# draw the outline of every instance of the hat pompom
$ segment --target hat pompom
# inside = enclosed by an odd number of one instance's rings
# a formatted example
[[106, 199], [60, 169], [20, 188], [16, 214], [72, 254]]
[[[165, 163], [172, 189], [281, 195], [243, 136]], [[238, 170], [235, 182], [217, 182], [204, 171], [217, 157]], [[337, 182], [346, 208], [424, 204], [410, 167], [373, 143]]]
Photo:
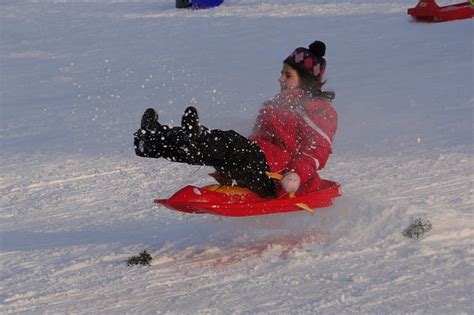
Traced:
[[313, 43], [309, 45], [309, 49], [312, 54], [318, 57], [324, 57], [326, 50], [326, 46], [323, 42], [319, 41], [314, 41]]

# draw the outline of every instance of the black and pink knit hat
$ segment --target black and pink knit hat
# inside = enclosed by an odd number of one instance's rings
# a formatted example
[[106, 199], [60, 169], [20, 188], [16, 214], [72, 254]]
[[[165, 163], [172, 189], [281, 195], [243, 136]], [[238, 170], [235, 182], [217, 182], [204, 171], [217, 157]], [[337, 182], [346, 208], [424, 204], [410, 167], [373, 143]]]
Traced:
[[316, 41], [309, 45], [309, 49], [301, 47], [295, 49], [283, 62], [298, 70], [308, 74], [318, 80], [322, 80], [325, 71], [326, 65], [326, 61], [324, 58], [326, 47], [324, 43], [320, 41]]

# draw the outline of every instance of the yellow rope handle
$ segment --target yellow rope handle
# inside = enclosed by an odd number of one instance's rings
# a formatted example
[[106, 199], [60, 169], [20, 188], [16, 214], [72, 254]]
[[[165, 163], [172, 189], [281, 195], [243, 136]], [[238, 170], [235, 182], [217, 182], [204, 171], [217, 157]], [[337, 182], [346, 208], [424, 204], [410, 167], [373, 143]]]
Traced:
[[274, 179], [282, 181], [280, 180], [282, 180], [284, 176], [278, 173], [272, 172], [266, 172], [267, 176]]
[[314, 215], [315, 213], [315, 211], [309, 207], [309, 206], [304, 203], [296, 203], [295, 205], [301, 209], [307, 211], [309, 214]]

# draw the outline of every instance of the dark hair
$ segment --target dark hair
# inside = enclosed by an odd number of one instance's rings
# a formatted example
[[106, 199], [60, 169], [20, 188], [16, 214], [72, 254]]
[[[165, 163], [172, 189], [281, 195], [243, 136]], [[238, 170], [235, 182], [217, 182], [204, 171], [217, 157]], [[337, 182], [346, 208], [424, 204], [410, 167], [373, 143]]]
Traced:
[[300, 88], [307, 94], [312, 98], [317, 98], [319, 97], [324, 99], [331, 100], [335, 98], [335, 93], [332, 91], [322, 91], [322, 87], [327, 82], [324, 80], [317, 79], [313, 76], [309, 74], [305, 71], [302, 71], [298, 68], [292, 67], [298, 74], [300, 81]]

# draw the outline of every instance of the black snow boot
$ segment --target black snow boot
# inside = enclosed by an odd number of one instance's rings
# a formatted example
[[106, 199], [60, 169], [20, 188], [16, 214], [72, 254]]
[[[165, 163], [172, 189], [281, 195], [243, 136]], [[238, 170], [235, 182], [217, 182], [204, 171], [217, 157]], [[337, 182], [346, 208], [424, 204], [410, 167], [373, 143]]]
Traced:
[[144, 113], [141, 119], [141, 128], [134, 133], [134, 146], [136, 155], [143, 157], [148, 157], [157, 158], [161, 157], [161, 154], [153, 144], [156, 142], [163, 128], [163, 126], [159, 124], [158, 119], [159, 117], [157, 112], [152, 108], [148, 108]]
[[164, 158], [176, 162], [194, 164], [195, 158], [198, 154], [197, 147], [191, 139], [183, 131], [181, 127], [175, 127], [171, 128], [165, 125], [161, 125], [158, 121], [158, 115], [154, 109], [150, 108], [144, 112], [141, 121], [141, 128], [134, 133], [134, 138], [135, 154], [141, 157], [158, 158]]
[[209, 131], [206, 127], [202, 126], [200, 123], [198, 112], [196, 108], [192, 106], [190, 106], [185, 109], [181, 122], [181, 127], [185, 134], [193, 140], [195, 141], [199, 141], [205, 133]]
[[144, 113], [141, 120], [141, 129], [146, 130], [150, 130], [150, 131], [158, 129], [159, 125], [158, 121], [159, 117], [157, 112], [152, 108], [148, 108]]

